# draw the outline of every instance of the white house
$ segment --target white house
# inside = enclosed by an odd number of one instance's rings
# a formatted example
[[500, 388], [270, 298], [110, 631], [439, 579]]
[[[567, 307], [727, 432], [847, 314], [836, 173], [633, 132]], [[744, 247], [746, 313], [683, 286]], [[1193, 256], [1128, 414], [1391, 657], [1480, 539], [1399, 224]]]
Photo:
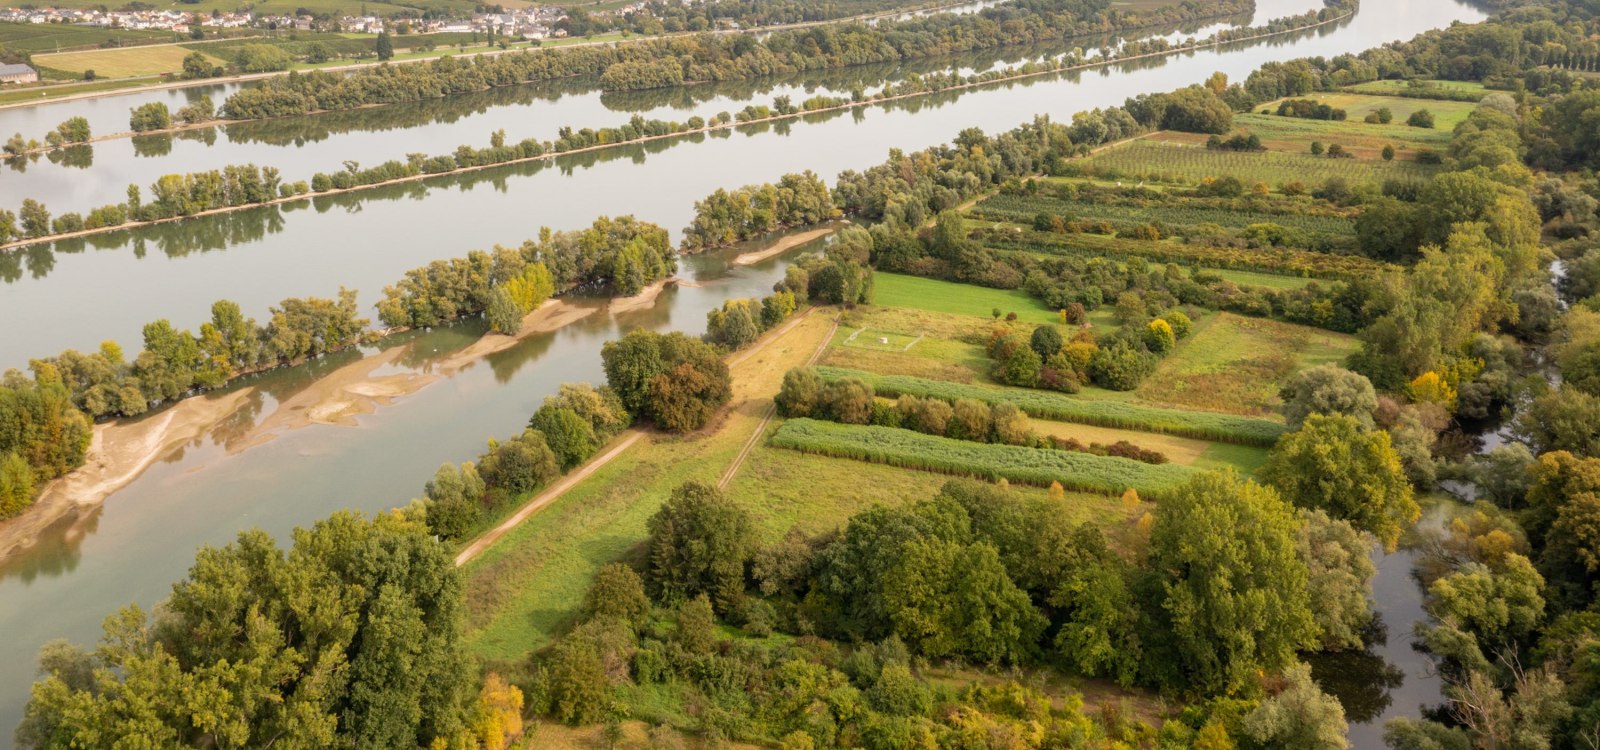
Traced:
[[39, 78], [37, 71], [26, 64], [0, 65], [0, 84], [6, 84], [13, 83], [17, 84], [38, 82]]

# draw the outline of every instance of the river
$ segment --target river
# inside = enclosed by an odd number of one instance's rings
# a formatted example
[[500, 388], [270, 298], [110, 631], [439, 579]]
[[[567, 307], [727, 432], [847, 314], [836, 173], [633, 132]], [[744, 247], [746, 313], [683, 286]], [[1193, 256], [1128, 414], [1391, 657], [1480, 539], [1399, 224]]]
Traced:
[[[1120, 103], [1128, 96], [1198, 83], [1219, 69], [1238, 81], [1265, 61], [1354, 52], [1457, 21], [1481, 21], [1481, 10], [1450, 0], [1404, 0], [1370, 7], [1347, 22], [1289, 40], [1230, 47], [1076, 74], [1065, 74], [706, 137], [686, 138], [462, 175], [283, 207], [271, 207], [0, 254], [0, 319], [11, 323], [0, 345], [0, 367], [23, 365], [28, 358], [114, 338], [136, 350], [142, 323], [165, 316], [184, 328], [198, 326], [214, 299], [233, 299], [254, 316], [285, 296], [332, 295], [340, 285], [360, 289], [366, 304], [408, 268], [475, 248], [520, 242], [545, 225], [563, 229], [587, 225], [599, 213], [630, 213], [676, 230], [690, 220], [693, 201], [717, 188], [775, 179], [786, 172], [810, 169], [826, 178], [881, 162], [889, 148], [915, 149], [950, 140], [963, 127], [1006, 130], [1041, 113], [1064, 121], [1081, 110]], [[599, 345], [632, 324], [699, 332], [706, 311], [726, 298], [763, 292], [781, 271], [781, 260], [733, 271], [714, 256], [686, 260], [685, 276], [713, 283], [668, 291], [650, 310], [616, 316], [598, 314], [552, 334], [539, 336], [360, 419], [357, 427], [314, 426], [283, 433], [267, 444], [230, 455], [223, 444], [312, 378], [311, 370], [278, 371], [249, 382], [263, 392], [214, 436], [201, 439], [115, 494], [93, 517], [54, 531], [45, 545], [0, 565], [0, 733], [20, 718], [38, 647], [54, 636], [92, 643], [103, 617], [129, 601], [153, 606], [185, 571], [198, 544], [223, 544], [241, 529], [257, 526], [279, 535], [347, 506], [375, 512], [412, 498], [441, 461], [470, 459], [490, 436], [508, 436], [560, 381], [599, 379]], [[298, 143], [355, 142], [394, 131], [407, 143], [383, 158], [486, 139], [490, 119], [466, 126], [446, 122], [375, 133], [365, 128], [275, 147], [278, 157], [297, 158]], [[516, 108], [522, 119], [563, 124], [604, 96], [577, 94], [505, 105], [489, 104], [456, 120], [500, 117], [501, 107]], [[401, 368], [422, 369], [474, 337], [470, 326], [419, 334]], [[19, 174], [0, 175], [0, 205], [15, 203]], [[1378, 599], [1389, 622], [1404, 621], [1392, 608], [1418, 598]], [[125, 97], [58, 105], [127, 108]], [[0, 132], [18, 129], [6, 123], [13, 111], [0, 111]], [[41, 163], [20, 176], [25, 184], [48, 165]], [[474, 137], [455, 138], [444, 127], [462, 127]], [[1380, 574], [1379, 590], [1395, 576]], [[525, 130], [505, 126], [512, 139]]]

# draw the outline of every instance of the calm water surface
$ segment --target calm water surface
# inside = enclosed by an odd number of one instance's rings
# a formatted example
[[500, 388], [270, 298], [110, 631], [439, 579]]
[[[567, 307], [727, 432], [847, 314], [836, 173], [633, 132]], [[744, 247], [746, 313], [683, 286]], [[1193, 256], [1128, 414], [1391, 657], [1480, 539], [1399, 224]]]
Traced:
[[[1297, 40], [1210, 51], [1143, 65], [1053, 77], [710, 137], [687, 138], [537, 164], [502, 168], [281, 208], [261, 209], [0, 255], [0, 318], [9, 324], [0, 345], [0, 367], [23, 365], [29, 358], [115, 338], [136, 349], [142, 323], [164, 317], [185, 328], [199, 325], [213, 299], [233, 299], [258, 318], [284, 296], [333, 295], [340, 285], [360, 289], [367, 304], [407, 269], [440, 258], [533, 236], [541, 225], [576, 229], [605, 213], [631, 213], [674, 229], [689, 222], [693, 201], [718, 188], [775, 179], [785, 172], [810, 169], [826, 177], [880, 163], [890, 148], [915, 149], [950, 140], [963, 127], [1006, 130], [1040, 113], [1064, 120], [1080, 110], [1121, 103], [1128, 96], [1198, 83], [1218, 69], [1238, 81], [1265, 61], [1353, 52], [1457, 21], [1481, 21], [1483, 13], [1453, 0], [1406, 0], [1371, 6], [1350, 22]], [[241, 529], [257, 526], [279, 535], [347, 506], [373, 512], [405, 503], [442, 462], [475, 456], [486, 437], [512, 435], [541, 399], [564, 381], [600, 379], [598, 347], [631, 325], [700, 332], [706, 311], [728, 298], [762, 293], [781, 273], [782, 261], [730, 270], [719, 257], [686, 260], [685, 274], [709, 284], [669, 291], [650, 310], [616, 316], [602, 313], [555, 333], [539, 336], [359, 420], [359, 428], [317, 426], [290, 432], [261, 447], [229, 455], [225, 445], [315, 376], [315, 368], [275, 373], [256, 379], [262, 393], [230, 422], [114, 495], [94, 517], [56, 529], [38, 549], [0, 564], [0, 739], [19, 719], [39, 646], [54, 636], [92, 643], [104, 615], [129, 602], [153, 606], [185, 571], [198, 545], [226, 543]], [[625, 120], [598, 95], [495, 104], [458, 116], [474, 136], [439, 135], [434, 124], [374, 131], [370, 125], [280, 144], [258, 141], [282, 158], [325, 142], [352, 144], [371, 138], [401, 138], [382, 159], [484, 138], [505, 110], [557, 124], [577, 119], [575, 101]], [[1385, 560], [1376, 587], [1394, 649], [1381, 655], [1402, 669], [1402, 691], [1421, 683], [1425, 663], [1403, 641], [1419, 597], [1402, 565]], [[418, 335], [401, 366], [421, 369], [476, 337], [470, 325]], [[72, 107], [126, 113], [130, 97], [183, 95], [177, 92], [150, 92], [62, 106], [41, 120], [53, 125]], [[43, 163], [0, 176], [0, 205], [15, 203], [16, 185], [65, 167]], [[225, 132], [214, 145], [190, 144], [203, 155], [235, 141]], [[93, 168], [71, 172], [83, 179], [105, 166], [97, 149]], [[1393, 698], [1395, 710], [1413, 713], [1417, 700]], [[526, 131], [502, 124], [514, 138]]]

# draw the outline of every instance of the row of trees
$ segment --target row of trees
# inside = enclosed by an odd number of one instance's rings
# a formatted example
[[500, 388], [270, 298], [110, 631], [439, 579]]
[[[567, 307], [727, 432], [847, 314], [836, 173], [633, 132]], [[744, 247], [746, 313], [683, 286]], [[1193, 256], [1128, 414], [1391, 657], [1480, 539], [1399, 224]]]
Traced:
[[[452, 58], [398, 66], [386, 66], [345, 74], [293, 72], [231, 95], [222, 108], [229, 119], [256, 119], [430, 98], [528, 82], [584, 75], [602, 77], [611, 87], [627, 89], [689, 81], [723, 81], [913, 59], [1056, 40], [1077, 35], [1169, 25], [1248, 10], [1247, 3], [1231, 0], [1133, 10], [1111, 8], [1099, 3], [1058, 0], [1050, 3], [1008, 3], [973, 14], [946, 14], [883, 23], [774, 32], [762, 38], [744, 34], [679, 37], [619, 45], [533, 50], [466, 61]], [[662, 61], [679, 61], [679, 71], [673, 74]]]
[[683, 230], [682, 250], [688, 252], [718, 247], [758, 237], [787, 227], [817, 224], [833, 216], [835, 211], [831, 194], [822, 179], [808, 172], [784, 175], [776, 184], [770, 183], [731, 190], [721, 189], [695, 203], [695, 214], [690, 226]]
[[429, 327], [492, 310], [491, 324], [503, 333], [515, 333], [514, 323], [552, 295], [588, 285], [605, 286], [616, 296], [630, 296], [676, 271], [676, 257], [664, 228], [626, 216], [598, 218], [588, 229], [558, 232], [542, 228], [537, 240], [527, 240], [517, 249], [498, 247], [492, 252], [472, 251], [466, 257], [440, 261], [409, 271], [399, 283], [384, 288], [384, 297], [377, 305], [380, 321], [392, 328]]

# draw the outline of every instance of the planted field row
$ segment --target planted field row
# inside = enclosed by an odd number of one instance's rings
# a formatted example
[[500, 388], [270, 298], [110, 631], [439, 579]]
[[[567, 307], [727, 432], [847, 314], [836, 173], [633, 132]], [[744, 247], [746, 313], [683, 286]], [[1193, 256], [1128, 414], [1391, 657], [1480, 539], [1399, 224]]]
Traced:
[[787, 420], [774, 434], [770, 442], [778, 447], [809, 453], [926, 471], [1043, 486], [1056, 482], [1070, 490], [1117, 494], [1131, 487], [1146, 498], [1158, 498], [1197, 473], [1193, 468], [1171, 464], [1148, 464], [1129, 459], [1058, 450], [963, 441], [896, 428], [867, 425], [849, 425], [804, 418]]
[[1094, 400], [1041, 390], [979, 386], [905, 376], [887, 375], [834, 367], [817, 367], [817, 371], [827, 383], [853, 377], [870, 384], [877, 395], [892, 398], [904, 394], [953, 402], [960, 399], [975, 399], [989, 404], [1010, 403], [1031, 417], [1175, 435], [1245, 445], [1269, 447], [1286, 431], [1285, 425], [1265, 419], [1224, 414], [1159, 408], [1118, 401]]
[[1123, 260], [1136, 257], [1149, 261], [1314, 278], [1341, 279], [1382, 273], [1394, 269], [1388, 264], [1361, 256], [1334, 254], [1288, 248], [1252, 248], [1222, 247], [1166, 241], [1154, 241], [1086, 234], [1060, 234], [1013, 229], [978, 230], [973, 236], [985, 245], [996, 249], [1054, 255], [1109, 258]]
[[1091, 218], [1125, 222], [1146, 222], [1189, 227], [1208, 223], [1230, 228], [1244, 228], [1254, 224], [1270, 223], [1320, 235], [1347, 237], [1355, 233], [1353, 220], [1339, 216], [1286, 213], [1271, 213], [1187, 205], [1119, 205], [1063, 199], [1046, 195], [1021, 195], [997, 194], [979, 203], [971, 212], [975, 217], [993, 220], [1028, 223], [1041, 213], [1077, 218]]
[[1387, 179], [1422, 180], [1434, 173], [1438, 168], [1410, 161], [1382, 161], [1331, 158], [1307, 154], [1278, 152], [1242, 152], [1208, 149], [1203, 146], [1144, 139], [1104, 151], [1088, 159], [1079, 169], [1085, 174], [1107, 178], [1141, 179], [1161, 182], [1195, 184], [1208, 177], [1217, 178], [1231, 176], [1247, 183], [1259, 182], [1274, 186], [1297, 182], [1314, 186], [1336, 177], [1354, 183], [1379, 183]]

